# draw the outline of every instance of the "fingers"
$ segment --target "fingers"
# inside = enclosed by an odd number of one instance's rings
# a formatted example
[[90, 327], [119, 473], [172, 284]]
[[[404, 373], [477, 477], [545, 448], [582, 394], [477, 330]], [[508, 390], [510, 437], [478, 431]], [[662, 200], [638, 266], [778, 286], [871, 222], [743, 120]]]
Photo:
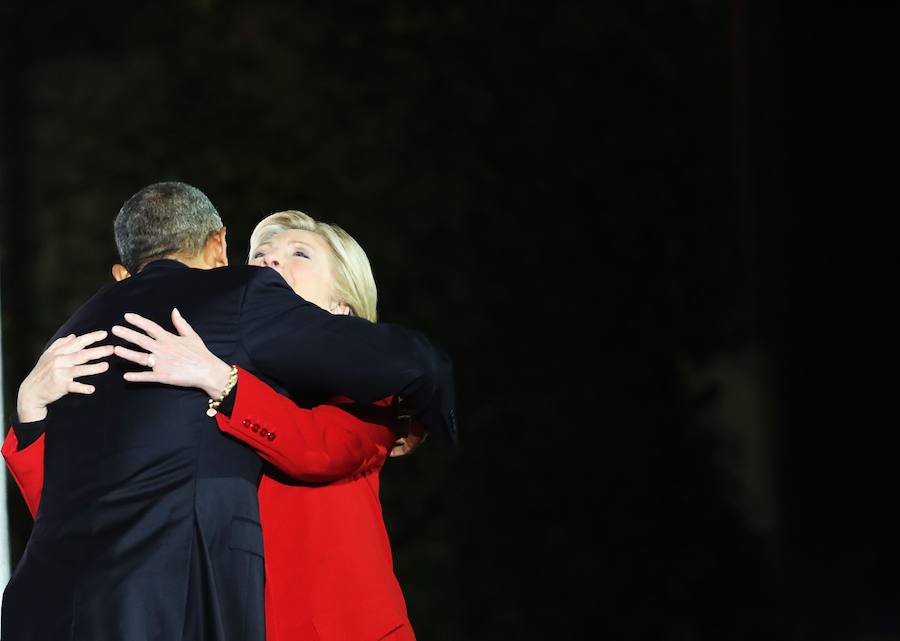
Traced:
[[142, 366], [146, 366], [148, 357], [148, 353], [133, 350], [120, 346], [115, 346], [114, 351], [115, 355], [124, 359]]
[[426, 439], [428, 434], [419, 423], [413, 421], [410, 434], [397, 438], [389, 455], [391, 457], [399, 457], [408, 455], [415, 451]]
[[76, 381], [72, 381], [68, 384], [67, 389], [69, 393], [92, 394], [95, 390], [94, 386], [86, 384], [81, 383]]
[[107, 337], [108, 333], [106, 330], [98, 330], [77, 337], [64, 347], [60, 349], [60, 353], [73, 353], [83, 349], [87, 346]]
[[173, 308], [171, 316], [174, 327], [175, 326], [176, 330], [180, 336], [196, 336], [196, 334], [187, 320], [183, 318], [177, 308]]
[[165, 335], [170, 333], [166, 330], [156, 323], [146, 318], [134, 313], [125, 313], [124, 317], [126, 321], [144, 330], [152, 338], [157, 339]]
[[57, 339], [48, 347], [46, 351], [54, 350], [61, 347], [76, 338], [76, 334], [69, 334], [69, 335], [61, 337]]
[[136, 345], [144, 349], [149, 352], [152, 351], [155, 341], [154, 339], [146, 335], [128, 328], [116, 325], [112, 327], [112, 333], [116, 336]]
[[53, 351], [59, 354], [69, 354], [74, 353], [82, 349], [86, 346], [105, 338], [109, 334], [104, 330], [98, 330], [78, 336], [74, 334], [59, 338], [51, 344], [47, 351]]
[[48, 361], [54, 369], [67, 368], [83, 364], [89, 361], [107, 357], [114, 353], [114, 349], [112, 345], [105, 345], [99, 347], [86, 349], [73, 353], [63, 352], [52, 355], [52, 360]]
[[146, 370], [148, 371], [130, 372], [123, 373], [123, 377], [126, 381], [133, 382], [160, 382], [159, 377], [153, 370]]
[[72, 368], [72, 378], [80, 378], [84, 376], [89, 376], [102, 373], [108, 370], [109, 364], [105, 362], [96, 363], [85, 365], [80, 365]]
[[396, 440], [392, 449], [389, 455], [391, 457], [396, 457], [403, 456], [409, 453], [411, 449], [405, 438], [401, 437]]
[[72, 355], [71, 364], [76, 365], [80, 365], [89, 361], [107, 357], [114, 353], [114, 347], [111, 345], [105, 345], [93, 348], [84, 349]]

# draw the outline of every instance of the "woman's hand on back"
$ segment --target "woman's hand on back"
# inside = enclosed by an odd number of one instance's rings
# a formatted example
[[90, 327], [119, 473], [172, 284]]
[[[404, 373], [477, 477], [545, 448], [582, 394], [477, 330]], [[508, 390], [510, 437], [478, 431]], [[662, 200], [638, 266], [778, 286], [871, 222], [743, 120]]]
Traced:
[[94, 363], [88, 362], [113, 355], [113, 345], [105, 345], [89, 348], [88, 346], [107, 337], [105, 329], [78, 336], [73, 334], [57, 339], [44, 352], [33, 369], [24, 380], [19, 389], [17, 399], [17, 412], [20, 422], [32, 422], [46, 418], [48, 405], [69, 393], [92, 394], [95, 388], [91, 385], [76, 381], [77, 378], [99, 374], [108, 370], [109, 364], [105, 361]]
[[179, 334], [173, 334], [149, 319], [133, 313], [125, 313], [125, 321], [146, 332], [139, 332], [124, 326], [113, 326], [112, 334], [144, 350], [139, 351], [120, 346], [115, 346], [115, 354], [124, 359], [150, 369], [146, 371], [124, 373], [124, 379], [133, 382], [159, 383], [182, 387], [200, 388], [211, 398], [218, 398], [228, 381], [231, 367], [213, 354], [176, 308], [171, 312], [172, 323]]

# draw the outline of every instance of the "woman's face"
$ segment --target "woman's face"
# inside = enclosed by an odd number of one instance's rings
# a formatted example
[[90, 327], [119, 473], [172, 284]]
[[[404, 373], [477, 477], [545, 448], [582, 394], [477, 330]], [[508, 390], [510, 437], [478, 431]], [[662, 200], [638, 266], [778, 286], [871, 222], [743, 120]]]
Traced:
[[270, 267], [278, 271], [293, 290], [304, 299], [332, 313], [343, 313], [341, 306], [337, 305], [333, 298], [333, 278], [331, 270], [331, 251], [324, 239], [315, 233], [303, 230], [287, 230], [276, 235], [267, 242], [255, 247], [251, 255], [250, 265]]

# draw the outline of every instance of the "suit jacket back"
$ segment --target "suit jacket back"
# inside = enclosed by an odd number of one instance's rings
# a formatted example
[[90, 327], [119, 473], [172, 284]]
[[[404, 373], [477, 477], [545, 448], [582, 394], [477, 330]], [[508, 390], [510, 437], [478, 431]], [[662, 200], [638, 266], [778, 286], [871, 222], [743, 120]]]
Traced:
[[[46, 427], [45, 480], [40, 506], [28, 546], [4, 593], [1, 631], [6, 641], [101, 641], [108, 639], [135, 641], [263, 641], [264, 631], [262, 542], [256, 496], [262, 463], [250, 449], [220, 432], [205, 413], [207, 398], [200, 390], [124, 382], [122, 375], [131, 364], [113, 357], [109, 372], [91, 379], [96, 388], [94, 395], [67, 395], [50, 407]], [[298, 394], [341, 393], [366, 403], [396, 393], [412, 399], [420, 412], [434, 403], [434, 355], [420, 335], [396, 327], [330, 315], [296, 296], [273, 270], [248, 267], [196, 270], [167, 259], [151, 263], [137, 276], [104, 288], [68, 320], [53, 338], [121, 325], [124, 312], [136, 312], [171, 330], [170, 311], [177, 306], [215, 354], [264, 378], [277, 387]]]

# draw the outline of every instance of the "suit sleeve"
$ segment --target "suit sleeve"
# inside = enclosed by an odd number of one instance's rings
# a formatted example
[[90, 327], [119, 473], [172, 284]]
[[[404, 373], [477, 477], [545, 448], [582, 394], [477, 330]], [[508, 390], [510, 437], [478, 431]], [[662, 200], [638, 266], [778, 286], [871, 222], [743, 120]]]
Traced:
[[14, 428], [10, 428], [2, 448], [2, 453], [8, 468], [20, 491], [33, 518], [36, 516], [42, 492], [44, 471], [44, 435], [42, 434], [37, 440], [21, 450], [18, 449], [18, 440]]
[[310, 409], [303, 409], [245, 370], [239, 368], [239, 383], [230, 417], [220, 412], [215, 416], [220, 430], [244, 442], [258, 452], [260, 456], [296, 480], [320, 483], [332, 481], [362, 473], [383, 463], [394, 439], [393, 433], [382, 425], [365, 421], [333, 405], [320, 405]]
[[360, 403], [371, 403], [390, 396], [399, 396], [404, 399], [411, 414], [440, 442], [455, 441], [456, 428], [453, 410], [453, 387], [452, 372], [447, 355], [435, 348], [421, 333], [388, 323], [372, 323], [360, 318], [331, 314], [297, 296], [274, 269], [260, 268], [248, 284], [241, 310], [241, 338], [256, 371], [270, 378], [296, 398], [346, 396]]

